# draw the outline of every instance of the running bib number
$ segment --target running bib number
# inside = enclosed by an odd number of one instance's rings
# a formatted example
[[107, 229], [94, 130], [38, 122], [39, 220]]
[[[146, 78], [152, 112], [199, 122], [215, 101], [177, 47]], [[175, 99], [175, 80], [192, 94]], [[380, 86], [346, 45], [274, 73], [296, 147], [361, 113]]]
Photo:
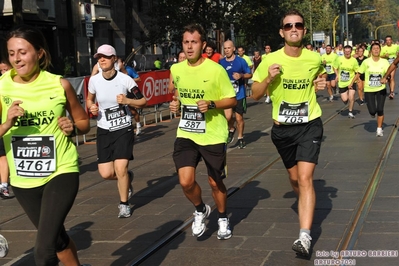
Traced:
[[332, 69], [331, 65], [326, 65], [325, 68], [326, 72], [329, 73], [330, 73]]
[[238, 80], [230, 80], [231, 83], [234, 89], [236, 94], [239, 92], [239, 85]]
[[341, 71], [340, 76], [340, 81], [345, 82], [350, 80], [350, 73], [347, 71]]
[[369, 79], [369, 86], [372, 87], [378, 87], [382, 86], [381, 82], [380, 81], [382, 77], [382, 75], [380, 74], [370, 74]]
[[391, 57], [393, 58], [388, 58], [389, 65], [390, 64], [392, 64], [394, 62], [395, 58], [396, 57]]
[[182, 112], [181, 119], [179, 123], [179, 128], [184, 131], [198, 133], [205, 133], [206, 129], [205, 114], [201, 113], [198, 108], [198, 106], [184, 105], [182, 107]]
[[109, 131], [114, 131], [131, 126], [131, 118], [128, 114], [127, 106], [125, 105], [118, 105], [105, 109], [104, 111], [106, 119], [109, 125]]
[[309, 113], [308, 102], [296, 103], [289, 103], [282, 101], [280, 105], [278, 117], [278, 122], [285, 124], [296, 124], [307, 123], [309, 120]]
[[27, 178], [42, 178], [50, 176], [56, 169], [56, 163], [55, 140], [54, 136], [12, 136], [11, 141], [11, 146], [17, 175]]

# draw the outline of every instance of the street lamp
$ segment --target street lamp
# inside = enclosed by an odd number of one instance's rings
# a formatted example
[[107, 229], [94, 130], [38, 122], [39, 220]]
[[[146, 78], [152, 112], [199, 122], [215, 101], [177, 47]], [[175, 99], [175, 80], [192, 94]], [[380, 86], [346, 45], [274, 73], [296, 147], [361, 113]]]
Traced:
[[[336, 27], [337, 21], [340, 16], [336, 16], [334, 19], [332, 25], [333, 23], [333, 43], [335, 46], [336, 42]], [[376, 12], [376, 9], [372, 9], [370, 10], [365, 10], [349, 12], [348, 11], [348, 15], [357, 14], [371, 13]]]
[[351, 5], [351, 0], [345, 0], [345, 24], [346, 30], [345, 34], [346, 36], [345, 35], [346, 39], [345, 37], [347, 43], [345, 44], [348, 45], [349, 38], [349, 34], [348, 17], [348, 4]]

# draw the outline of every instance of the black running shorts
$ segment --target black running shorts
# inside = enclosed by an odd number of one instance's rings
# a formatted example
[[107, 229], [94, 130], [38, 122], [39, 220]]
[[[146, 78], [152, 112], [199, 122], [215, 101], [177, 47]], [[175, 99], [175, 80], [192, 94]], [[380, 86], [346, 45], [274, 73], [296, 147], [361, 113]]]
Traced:
[[334, 73], [332, 74], [328, 74], [326, 80], [327, 81], [331, 81], [336, 79], [336, 74]]
[[189, 139], [182, 138], [178, 138], [175, 140], [174, 147], [173, 158], [177, 172], [180, 168], [189, 166], [196, 168], [202, 156], [207, 168], [208, 176], [212, 177], [216, 182], [220, 181], [226, 177], [224, 171], [226, 164], [226, 143], [202, 146], [197, 144], [193, 141]]
[[126, 128], [111, 132], [107, 130], [97, 127], [97, 142], [96, 140], [97, 147], [97, 163], [104, 163], [114, 161], [117, 159], [124, 159], [133, 160], [133, 151], [134, 137], [133, 128], [131, 127]]
[[316, 118], [308, 123], [295, 125], [273, 125], [271, 135], [272, 140], [280, 155], [286, 168], [289, 169], [296, 165], [298, 161], [303, 161], [317, 164], [319, 155], [323, 133], [323, 125], [320, 118]]
[[[349, 89], [349, 87], [342, 87], [344, 88], [339, 88], [339, 93], [341, 94], [347, 92]], [[357, 85], [358, 84], [354, 83], [352, 89], [356, 91], [357, 89]]]
[[244, 99], [237, 100], [237, 103], [235, 107], [233, 107], [233, 112], [235, 112], [241, 115], [242, 116], [245, 112], [246, 114], [247, 106], [246, 98], [242, 98]]
[[0, 141], [0, 156], [5, 156], [6, 154], [4, 144], [3, 138], [1, 136]]

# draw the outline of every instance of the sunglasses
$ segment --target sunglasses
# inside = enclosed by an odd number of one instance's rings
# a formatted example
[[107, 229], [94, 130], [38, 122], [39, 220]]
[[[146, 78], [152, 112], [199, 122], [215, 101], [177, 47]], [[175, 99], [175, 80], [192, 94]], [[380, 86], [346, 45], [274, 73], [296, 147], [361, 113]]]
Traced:
[[288, 23], [283, 25], [283, 27], [282, 27], [284, 31], [288, 31], [292, 29], [295, 26], [296, 29], [299, 30], [304, 30], [304, 23], [300, 22], [295, 22], [297, 23]]

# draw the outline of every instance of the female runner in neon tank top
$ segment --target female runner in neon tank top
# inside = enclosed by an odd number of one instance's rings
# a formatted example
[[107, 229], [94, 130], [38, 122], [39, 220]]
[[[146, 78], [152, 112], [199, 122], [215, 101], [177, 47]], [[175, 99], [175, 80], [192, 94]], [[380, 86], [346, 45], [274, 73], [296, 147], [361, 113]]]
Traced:
[[[0, 126], [0, 137], [3, 136], [10, 170], [10, 180], [13, 192], [29, 218], [37, 229], [37, 236], [34, 250], [35, 264], [39, 266], [46, 265], [57, 265], [60, 260], [64, 265], [73, 266], [80, 265], [75, 245], [68, 235], [63, 225], [65, 219], [74, 202], [79, 186], [79, 178], [78, 155], [76, 148], [70, 136], [74, 133], [87, 133], [90, 128], [88, 116], [78, 101], [75, 91], [69, 82], [57, 75], [52, 74], [46, 71], [51, 64], [51, 58], [45, 38], [40, 31], [32, 27], [24, 25], [11, 31], [6, 37], [8, 56], [8, 60], [13, 68], [0, 77], [0, 114], [3, 122]], [[66, 118], [66, 110], [72, 119]]]

